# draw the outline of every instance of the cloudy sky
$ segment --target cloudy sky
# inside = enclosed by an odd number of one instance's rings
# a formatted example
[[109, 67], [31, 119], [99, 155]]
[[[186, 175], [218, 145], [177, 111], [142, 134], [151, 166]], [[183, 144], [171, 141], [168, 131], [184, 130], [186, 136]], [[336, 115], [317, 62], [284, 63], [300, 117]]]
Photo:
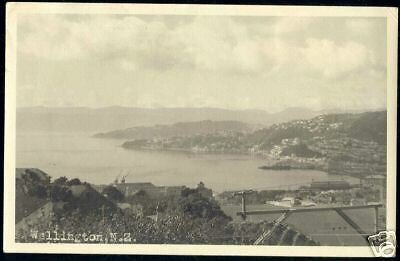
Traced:
[[371, 109], [384, 107], [386, 102], [386, 19], [381, 18], [283, 17], [183, 16], [62, 15], [24, 15], [18, 17], [17, 102], [18, 107], [35, 106], [80, 106], [99, 107], [119, 105], [124, 106], [156, 108], [161, 107], [209, 107], [235, 109], [264, 109], [272, 112], [291, 107], [305, 107], [313, 109]]

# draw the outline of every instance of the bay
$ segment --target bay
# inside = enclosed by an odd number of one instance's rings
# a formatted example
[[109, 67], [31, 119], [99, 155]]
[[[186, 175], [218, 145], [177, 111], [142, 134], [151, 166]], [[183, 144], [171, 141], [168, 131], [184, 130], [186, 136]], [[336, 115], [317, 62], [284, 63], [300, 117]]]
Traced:
[[358, 179], [346, 176], [330, 175], [321, 171], [305, 170], [262, 170], [257, 168], [267, 163], [265, 159], [249, 155], [213, 154], [198, 154], [177, 152], [128, 150], [121, 147], [123, 140], [113, 140], [93, 138], [91, 133], [75, 133], [25, 132], [17, 133], [16, 146], [16, 167], [24, 168], [26, 167], [39, 168], [54, 178], [65, 176], [69, 178], [77, 178], [95, 184], [111, 184], [117, 176], [126, 175], [126, 182], [150, 182], [159, 186], [185, 185], [193, 188], [201, 181], [217, 192], [242, 189], [292, 189], [299, 186], [308, 184], [313, 181], [346, 180], [352, 183], [357, 183]]

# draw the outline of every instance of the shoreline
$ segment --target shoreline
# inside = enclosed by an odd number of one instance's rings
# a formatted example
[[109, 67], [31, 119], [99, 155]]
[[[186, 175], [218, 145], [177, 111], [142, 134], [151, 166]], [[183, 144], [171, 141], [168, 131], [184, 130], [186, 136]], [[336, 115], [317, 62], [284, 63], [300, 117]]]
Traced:
[[297, 166], [290, 165], [290, 168], [286, 168], [272, 167], [276, 164], [280, 162], [279, 161], [266, 156], [254, 153], [232, 152], [195, 152], [191, 150], [187, 149], [175, 148], [162, 149], [146, 148], [127, 148], [122, 145], [120, 146], [127, 150], [139, 151], [156, 152], [162, 153], [169, 152], [181, 154], [194, 155], [225, 155], [240, 156], [252, 158], [262, 159], [274, 164], [270, 165], [264, 165], [258, 166], [255, 168], [265, 171], [294, 171], [298, 170], [307, 171], [319, 171], [323, 172], [332, 177], [342, 177], [344, 176], [359, 179], [360, 176], [343, 173], [339, 174], [333, 173], [328, 171], [326, 167], [316, 164], [311, 167], [302, 166], [298, 166], [302, 164], [312, 164], [310, 163], [302, 163], [296, 162]]
[[123, 144], [119, 146], [126, 150], [139, 151], [160, 152], [169, 152], [186, 154], [197, 155], [236, 155], [253, 157], [268, 160], [273, 160], [263, 155], [254, 153], [246, 152], [248, 153], [241, 152], [237, 152], [231, 151], [227, 152], [221, 151], [194, 151], [190, 149], [176, 148], [156, 148], [158, 149], [151, 148], [147, 148], [143, 147], [139, 148], [133, 148], [125, 147]]

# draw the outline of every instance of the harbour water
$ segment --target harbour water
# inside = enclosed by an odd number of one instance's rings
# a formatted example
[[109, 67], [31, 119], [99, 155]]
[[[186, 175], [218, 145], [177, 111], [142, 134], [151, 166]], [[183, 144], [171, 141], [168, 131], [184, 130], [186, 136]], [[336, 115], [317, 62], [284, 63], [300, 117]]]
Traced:
[[315, 181], [344, 179], [352, 183], [357, 183], [357, 179], [347, 176], [329, 175], [321, 171], [303, 170], [262, 170], [257, 167], [266, 164], [266, 160], [261, 158], [248, 155], [200, 154], [173, 152], [142, 151], [128, 150], [121, 147], [123, 140], [113, 140], [92, 138], [92, 133], [17, 133], [16, 146], [17, 151], [16, 160], [16, 167], [29, 167], [40, 168], [54, 178], [65, 176], [69, 178], [76, 178], [95, 184], [109, 184], [119, 175], [127, 175], [126, 182], [151, 182], [158, 186], [183, 185], [193, 187], [201, 181], [217, 192], [240, 189], [291, 189]]

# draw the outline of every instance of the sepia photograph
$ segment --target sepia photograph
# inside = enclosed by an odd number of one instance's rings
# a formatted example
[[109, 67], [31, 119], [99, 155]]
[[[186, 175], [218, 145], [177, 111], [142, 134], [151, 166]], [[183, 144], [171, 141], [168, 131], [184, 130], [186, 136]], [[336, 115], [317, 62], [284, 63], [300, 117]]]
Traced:
[[4, 250], [10, 252], [77, 253], [126, 253], [230, 255], [391, 256], [395, 256], [396, 234], [396, 159], [397, 9], [393, 8], [175, 5], [97, 4], [11, 4], [7, 5], [5, 149], [4, 187], [5, 219]]

